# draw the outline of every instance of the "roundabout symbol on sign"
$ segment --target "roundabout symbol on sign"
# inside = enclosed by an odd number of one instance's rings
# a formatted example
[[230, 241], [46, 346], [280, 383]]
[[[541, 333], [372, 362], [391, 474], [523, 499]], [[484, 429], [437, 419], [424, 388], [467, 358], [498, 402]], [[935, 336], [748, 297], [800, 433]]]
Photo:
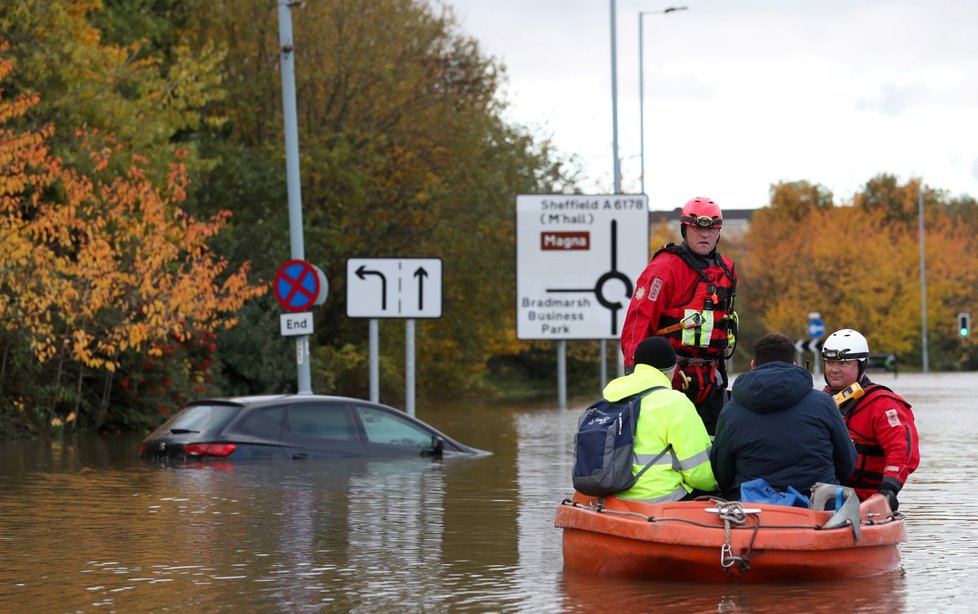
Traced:
[[321, 274], [318, 269], [309, 263], [301, 260], [290, 260], [281, 266], [275, 275], [274, 288], [276, 298], [282, 308], [291, 312], [299, 312], [306, 311], [315, 305], [321, 303], [320, 298], [321, 292], [325, 289], [321, 281]]

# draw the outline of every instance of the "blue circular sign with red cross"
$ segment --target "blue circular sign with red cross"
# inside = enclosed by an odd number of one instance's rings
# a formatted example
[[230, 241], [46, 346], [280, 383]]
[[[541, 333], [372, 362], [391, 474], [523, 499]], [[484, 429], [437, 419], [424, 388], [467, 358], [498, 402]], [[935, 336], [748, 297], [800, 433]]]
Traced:
[[281, 266], [276, 273], [274, 284], [274, 288], [276, 299], [283, 309], [292, 312], [299, 312], [306, 311], [316, 304], [321, 292], [320, 275], [316, 268], [309, 263], [301, 260], [290, 260]]

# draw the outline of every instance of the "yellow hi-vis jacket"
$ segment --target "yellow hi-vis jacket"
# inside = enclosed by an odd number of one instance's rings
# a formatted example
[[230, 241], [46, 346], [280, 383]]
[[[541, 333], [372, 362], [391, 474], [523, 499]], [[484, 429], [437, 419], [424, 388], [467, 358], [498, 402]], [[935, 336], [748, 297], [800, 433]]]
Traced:
[[717, 485], [709, 459], [711, 441], [706, 429], [693, 404], [682, 392], [672, 389], [670, 380], [657, 368], [643, 364], [637, 364], [633, 373], [613, 380], [604, 388], [603, 395], [606, 400], [616, 402], [654, 386], [664, 386], [664, 390], [653, 391], [642, 399], [639, 418], [637, 422], [634, 449], [637, 459], [633, 466], [633, 475], [637, 474], [650, 461], [671, 445], [671, 453], [666, 453], [640, 477], [633, 487], [615, 496], [654, 503], [680, 500], [694, 489], [713, 491]]

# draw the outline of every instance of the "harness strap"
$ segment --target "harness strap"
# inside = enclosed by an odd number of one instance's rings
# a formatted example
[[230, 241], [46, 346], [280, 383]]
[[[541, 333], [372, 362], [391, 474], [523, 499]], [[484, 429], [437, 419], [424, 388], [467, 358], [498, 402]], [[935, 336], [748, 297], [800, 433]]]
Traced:
[[878, 445], [874, 445], [854, 442], [854, 446], [857, 452], [858, 453], [865, 456], [885, 456], [885, 451]]
[[685, 325], [683, 321], [680, 321], [674, 324], [657, 330], [653, 332], [653, 336], [660, 336], [665, 335], [672, 332], [683, 329]]
[[689, 358], [677, 357], [677, 363], [682, 366], [712, 366], [717, 364], [717, 359], [713, 358]]

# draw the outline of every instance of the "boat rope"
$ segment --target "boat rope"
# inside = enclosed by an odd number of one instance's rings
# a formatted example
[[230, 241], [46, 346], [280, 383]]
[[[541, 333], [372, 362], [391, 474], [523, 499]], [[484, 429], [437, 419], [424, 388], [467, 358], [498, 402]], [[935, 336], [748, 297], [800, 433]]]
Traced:
[[[626, 510], [615, 510], [604, 507], [603, 498], [584, 504], [568, 499], [562, 500], [561, 504], [584, 509], [598, 513], [626, 516], [633, 516], [644, 520], [650, 523], [675, 522], [688, 524], [704, 528], [720, 529], [724, 527], [679, 517], [657, 517]], [[762, 530], [768, 529], [815, 530], [835, 530], [847, 528], [848, 524], [840, 527], [827, 528], [819, 524], [766, 524], [758, 528]], [[882, 520], [863, 519], [860, 524], [867, 525], [883, 525], [905, 517], [901, 513], [897, 513]], [[731, 526], [731, 530], [757, 530], [756, 526]], [[711, 499], [716, 503], [740, 503], [738, 502], [729, 502], [718, 499]]]
[[[750, 571], [750, 559], [757, 554], [752, 550], [760, 525], [760, 519], [756, 511], [748, 512], [739, 501], [726, 501], [716, 500], [715, 503], [717, 516], [724, 522], [724, 529], [725, 541], [721, 547], [720, 564], [726, 571], [737, 563], [740, 573]], [[731, 524], [745, 525], [750, 516], [754, 519], [753, 534], [746, 550], [742, 556], [734, 556], [730, 544], [730, 538]]]

